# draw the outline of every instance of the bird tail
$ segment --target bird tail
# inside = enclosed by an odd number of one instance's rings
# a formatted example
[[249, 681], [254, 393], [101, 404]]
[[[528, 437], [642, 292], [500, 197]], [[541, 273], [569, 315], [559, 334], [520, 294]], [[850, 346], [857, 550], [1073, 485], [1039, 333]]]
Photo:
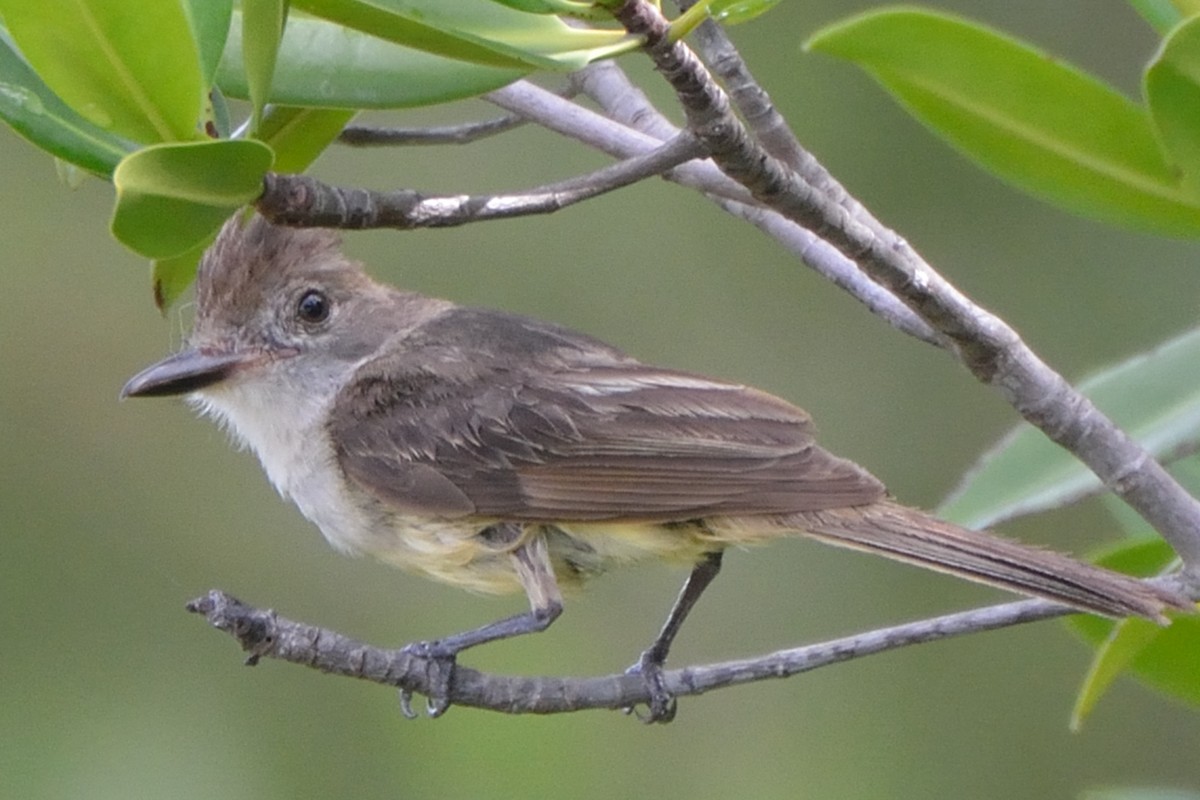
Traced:
[[798, 512], [788, 520], [799, 518], [806, 535], [834, 545], [876, 553], [895, 560], [907, 562], [1001, 588], [1066, 604], [1078, 609], [1111, 617], [1140, 616], [1166, 625], [1165, 612], [1169, 609], [1196, 612], [1196, 605], [1182, 595], [1138, 581], [1132, 577], [1087, 564], [1058, 553], [1033, 548], [984, 532], [970, 531], [900, 504], [884, 501], [857, 507], [845, 507], [834, 510]]

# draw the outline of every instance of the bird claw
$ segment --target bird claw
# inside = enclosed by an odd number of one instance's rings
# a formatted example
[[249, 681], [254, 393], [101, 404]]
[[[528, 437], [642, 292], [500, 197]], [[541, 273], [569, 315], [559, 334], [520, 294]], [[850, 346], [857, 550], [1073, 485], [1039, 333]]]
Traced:
[[[428, 683], [426, 706], [426, 715], [431, 718], [438, 718], [450, 708], [450, 681], [456, 665], [456, 652], [440, 646], [440, 642], [419, 641], [403, 646], [402, 652], [427, 662], [426, 675]], [[418, 716], [412, 709], [411, 702], [413, 692], [409, 689], [400, 689], [401, 712], [407, 718], [412, 719]]]
[[663, 678], [663, 667], [661, 663], [650, 657], [648, 653], [643, 653], [638, 662], [626, 669], [625, 675], [641, 675], [649, 694], [646, 713], [640, 712], [635, 705], [624, 709], [624, 713], [633, 715], [643, 724], [670, 723], [675, 718], [677, 710], [677, 699], [666, 690]]

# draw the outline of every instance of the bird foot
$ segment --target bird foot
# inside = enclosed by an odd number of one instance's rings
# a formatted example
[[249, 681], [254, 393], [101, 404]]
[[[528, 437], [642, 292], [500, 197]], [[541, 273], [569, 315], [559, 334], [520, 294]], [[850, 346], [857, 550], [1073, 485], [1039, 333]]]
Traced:
[[677, 700], [666, 690], [663, 678], [663, 665], [661, 660], [654, 658], [649, 649], [640, 656], [639, 661], [624, 671], [627, 675], [641, 675], [649, 694], [646, 713], [641, 713], [634, 705], [625, 709], [625, 714], [634, 714], [643, 724], [668, 723], [674, 720], [677, 710]]
[[[456, 664], [457, 650], [448, 649], [437, 641], [419, 641], [403, 646], [402, 653], [427, 661], [426, 675], [428, 683], [426, 706], [426, 713], [431, 718], [438, 718], [450, 708], [450, 683]], [[412, 691], [408, 689], [400, 689], [401, 710], [405, 717], [412, 719], [418, 716], [411, 708]]]

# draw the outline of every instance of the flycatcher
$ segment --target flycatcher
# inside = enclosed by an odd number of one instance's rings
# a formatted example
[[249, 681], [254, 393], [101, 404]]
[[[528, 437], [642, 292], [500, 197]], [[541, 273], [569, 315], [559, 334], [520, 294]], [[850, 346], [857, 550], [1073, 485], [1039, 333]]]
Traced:
[[[337, 238], [327, 231], [288, 229], [239, 215], [227, 223], [198, 268], [194, 329], [185, 349], [131, 378], [121, 396], [183, 395], [256, 453], [272, 483], [341, 551], [366, 554], [441, 581], [486, 593], [525, 591], [531, 611], [441, 639], [409, 645], [410, 652], [450, 662], [466, 647], [547, 628], [562, 611], [561, 592], [615, 566], [651, 560], [690, 564], [692, 572], [657, 638], [636, 663], [651, 692], [650, 719], [669, 719], [675, 707], [661, 680], [662, 663], [685, 616], [719, 569], [724, 548], [801, 534], [1109, 616], [1138, 615], [1163, 622], [1166, 608], [1192, 609], [1188, 600], [1131, 578], [983, 533], [969, 531], [894, 502], [876, 477], [816, 445], [809, 415], [786, 401], [746, 386], [642, 363], [609, 345], [563, 327], [503, 312], [464, 307], [379, 284], [340, 252]], [[445, 710], [446, 697], [432, 697], [431, 709]]]

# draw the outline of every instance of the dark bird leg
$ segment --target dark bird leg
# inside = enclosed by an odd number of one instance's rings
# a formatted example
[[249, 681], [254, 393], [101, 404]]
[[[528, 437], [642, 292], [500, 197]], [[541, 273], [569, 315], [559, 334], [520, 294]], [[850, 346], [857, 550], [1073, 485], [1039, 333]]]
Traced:
[[641, 674], [645, 682], [650, 695], [648, 715], [638, 717], [645, 723], [672, 722], [676, 712], [676, 701], [665, 689], [661, 673], [672, 643], [683, 623], [702, 594], [720, 571], [723, 551], [708, 552], [694, 567], [679, 594], [654, 642], [641, 655], [637, 663], [627, 670], [627, 674]]
[[[457, 654], [463, 650], [489, 642], [542, 631], [548, 628], [562, 612], [563, 604], [550, 559], [544, 535], [539, 533], [528, 538], [510, 553], [514, 567], [530, 602], [531, 610], [477, 628], [432, 641], [414, 642], [404, 647], [404, 652], [437, 662], [432, 674], [436, 676], [428, 696], [428, 712], [431, 717], [438, 717], [449, 708], [449, 685]], [[491, 541], [502, 544], [518, 541], [522, 534], [522, 525], [515, 523], [501, 523], [488, 529], [485, 534]], [[402, 696], [402, 707], [407, 708], [407, 701]]]

